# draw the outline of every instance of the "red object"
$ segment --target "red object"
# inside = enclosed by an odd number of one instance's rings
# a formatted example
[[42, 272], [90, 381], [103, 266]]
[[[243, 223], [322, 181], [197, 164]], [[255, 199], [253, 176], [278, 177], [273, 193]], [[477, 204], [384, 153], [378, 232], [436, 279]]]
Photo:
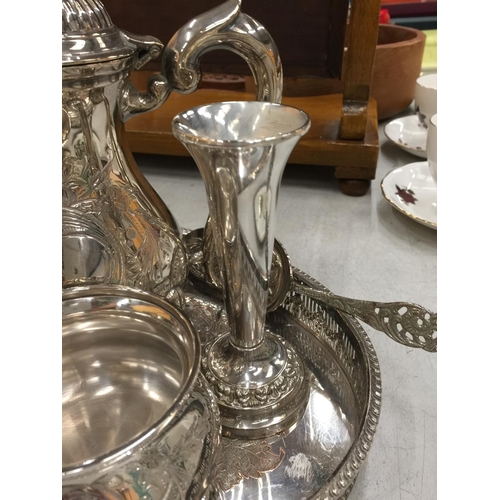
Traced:
[[381, 9], [379, 19], [379, 23], [382, 24], [388, 24], [390, 20], [390, 16], [389, 11], [388, 9]]
[[386, 8], [392, 17], [412, 17], [433, 16], [437, 16], [437, 0], [382, 0], [382, 8]]

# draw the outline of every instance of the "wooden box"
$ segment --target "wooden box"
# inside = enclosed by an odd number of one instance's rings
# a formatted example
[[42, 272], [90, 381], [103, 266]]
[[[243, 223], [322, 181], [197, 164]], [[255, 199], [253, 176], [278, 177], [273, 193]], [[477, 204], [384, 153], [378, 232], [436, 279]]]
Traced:
[[[290, 159], [291, 163], [322, 165], [334, 167], [342, 192], [353, 195], [362, 195], [367, 191], [375, 173], [378, 156], [378, 121], [376, 101], [369, 97], [377, 37], [380, 0], [353, 0], [348, 31], [347, 26], [349, 0], [243, 0], [242, 11], [260, 21], [271, 34], [279, 49], [285, 79], [283, 103], [301, 107], [311, 116], [311, 130], [299, 142]], [[173, 138], [170, 123], [177, 112], [204, 103], [226, 100], [253, 99], [250, 71], [244, 60], [229, 51], [214, 51], [203, 56], [201, 67], [204, 73], [241, 75], [247, 83], [239, 91], [226, 88], [202, 88], [208, 86], [205, 81], [201, 89], [190, 95], [171, 95], [166, 104], [156, 111], [134, 118], [126, 124], [127, 139], [133, 152], [187, 155], [187, 151]], [[102, 0], [116, 26], [132, 33], [155, 36], [166, 44], [181, 26], [200, 14], [220, 4], [221, 0], [184, 0], [180, 2], [152, 0]], [[131, 76], [138, 87], [143, 87], [148, 75], [160, 69], [160, 61], [156, 60]], [[343, 77], [342, 92], [317, 95], [317, 83], [327, 80], [339, 81]], [[299, 92], [290, 91], [294, 83]]]

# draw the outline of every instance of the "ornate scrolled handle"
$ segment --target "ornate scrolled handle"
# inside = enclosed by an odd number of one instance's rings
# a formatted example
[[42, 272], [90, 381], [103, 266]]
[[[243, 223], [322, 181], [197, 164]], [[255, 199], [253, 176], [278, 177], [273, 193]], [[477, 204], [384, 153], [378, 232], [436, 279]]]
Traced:
[[256, 100], [262, 101], [281, 102], [282, 92], [282, 67], [277, 47], [267, 30], [253, 18], [241, 12], [241, 0], [230, 0], [217, 7], [199, 16], [182, 27], [172, 38], [165, 49], [163, 57], [163, 71], [173, 90], [182, 93], [189, 93], [195, 91], [201, 80], [200, 60], [202, 55], [212, 50], [226, 49], [236, 53], [243, 57], [250, 67], [256, 82]]
[[[196, 90], [201, 80], [200, 58], [207, 52], [218, 49], [227, 49], [240, 55], [249, 65], [256, 83], [256, 100], [262, 101], [281, 102], [283, 82], [281, 62], [277, 48], [271, 36], [263, 26], [251, 17], [241, 12], [241, 0], [229, 0], [221, 5], [195, 18], [179, 29], [169, 42], [163, 53], [162, 74], [152, 75], [148, 81], [146, 93], [138, 91], [131, 81], [127, 81], [122, 88], [120, 105], [123, 123], [136, 114], [155, 110], [165, 102], [172, 90], [181, 93], [189, 93]], [[138, 49], [138, 56], [133, 69], [138, 69], [150, 60], [158, 56], [163, 48], [163, 44], [153, 37], [133, 35], [126, 32], [122, 32]]]
[[437, 352], [437, 314], [429, 311], [423, 307], [412, 303], [400, 302], [389, 303], [352, 299], [339, 296], [330, 292], [325, 292], [301, 285], [294, 280], [292, 286], [292, 291], [305, 295], [317, 301], [353, 316], [368, 324], [375, 329], [384, 333], [396, 342], [409, 347], [421, 348], [429, 352]]
[[123, 30], [121, 32], [131, 44], [135, 45], [137, 49], [137, 56], [134, 65], [134, 69], [137, 70], [153, 59], [157, 58], [162, 52], [164, 48], [164, 44], [159, 40], [154, 37], [132, 34]]
[[[146, 92], [139, 91], [129, 79], [123, 85], [121, 92], [120, 106], [122, 115], [122, 121], [125, 122], [133, 116], [156, 109], [164, 103], [170, 94], [171, 89], [165, 76], [159, 74], [155, 74], [149, 78]], [[128, 41], [137, 47], [137, 57], [134, 64], [134, 69], [137, 70], [151, 60], [159, 56], [165, 46], [159, 40], [151, 36], [144, 36], [134, 35], [122, 30], [122, 34], [128, 39]]]

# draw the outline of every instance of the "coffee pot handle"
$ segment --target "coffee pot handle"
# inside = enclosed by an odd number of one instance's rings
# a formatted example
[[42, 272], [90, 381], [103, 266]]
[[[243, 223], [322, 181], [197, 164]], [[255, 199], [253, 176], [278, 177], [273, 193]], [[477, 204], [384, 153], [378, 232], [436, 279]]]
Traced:
[[[241, 0], [230, 0], [193, 19], [177, 31], [164, 49], [162, 65], [162, 74], [154, 75], [148, 80], [148, 90], [140, 93], [129, 80], [123, 87], [120, 104], [123, 123], [133, 115], [156, 109], [164, 103], [171, 91], [182, 93], [190, 93], [196, 90], [201, 80], [200, 58], [206, 53], [213, 50], [226, 49], [238, 54], [248, 63], [256, 83], [256, 100], [262, 101], [281, 102], [283, 82], [281, 60], [276, 46], [268, 31], [259, 23], [249, 16], [241, 12]], [[137, 69], [151, 59], [157, 56], [160, 42], [152, 37], [140, 37], [126, 33], [131, 42], [144, 51], [144, 56], [140, 54], [133, 69]]]
[[256, 100], [262, 101], [281, 102], [283, 82], [281, 60], [276, 46], [268, 31], [256, 20], [241, 12], [241, 0], [230, 0], [217, 7], [199, 16], [182, 27], [170, 40], [163, 54], [163, 71], [173, 90], [182, 93], [190, 93], [197, 89], [201, 79], [200, 60], [205, 53], [213, 50], [226, 49], [239, 54], [249, 65], [256, 83]]
[[[139, 91], [130, 80], [126, 80], [122, 88], [120, 96], [120, 106], [123, 123], [135, 115], [154, 110], [164, 103], [171, 91], [166, 78], [160, 74], [155, 74], [149, 78], [147, 85], [147, 90], [144, 92]], [[137, 55], [133, 66], [133, 70], [138, 70], [148, 62], [153, 59], [159, 56], [164, 48], [164, 44], [157, 39], [151, 36], [143, 36], [132, 34], [122, 30], [122, 35], [126, 37], [129, 43], [136, 46], [137, 50]]]

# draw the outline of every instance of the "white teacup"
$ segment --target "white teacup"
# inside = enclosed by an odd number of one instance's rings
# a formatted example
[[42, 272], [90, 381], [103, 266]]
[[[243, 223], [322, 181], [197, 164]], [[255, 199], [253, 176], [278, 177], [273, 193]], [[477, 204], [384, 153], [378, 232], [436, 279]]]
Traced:
[[430, 118], [437, 113], [437, 74], [428, 74], [420, 77], [416, 80], [415, 97], [415, 106], [417, 115], [422, 126], [428, 129]]
[[437, 185], [437, 114], [435, 114], [430, 118], [429, 123], [426, 147], [427, 155], [427, 159], [429, 167], [430, 172]]

